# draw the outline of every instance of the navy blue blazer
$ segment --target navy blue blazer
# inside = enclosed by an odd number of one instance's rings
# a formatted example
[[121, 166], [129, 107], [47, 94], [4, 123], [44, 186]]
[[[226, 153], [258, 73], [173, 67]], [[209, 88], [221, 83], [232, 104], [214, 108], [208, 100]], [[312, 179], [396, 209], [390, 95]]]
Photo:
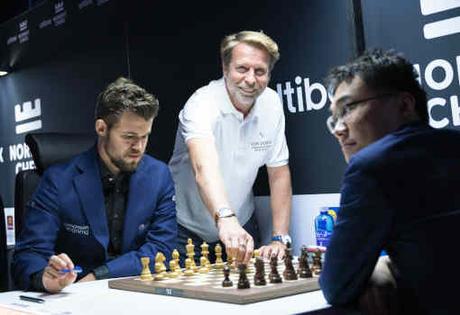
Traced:
[[13, 278], [19, 287], [25, 289], [29, 287], [31, 275], [46, 268], [49, 256], [65, 252], [76, 265], [80, 265], [83, 269], [82, 277], [98, 266], [107, 265], [110, 277], [119, 277], [140, 274], [142, 267], [139, 257], [150, 256], [153, 267], [155, 254], [159, 251], [169, 257], [176, 245], [177, 231], [176, 214], [174, 198], [174, 185], [168, 168], [166, 164], [146, 155], [142, 159], [130, 179], [122, 242], [122, 255], [108, 262], [108, 252], [109, 234], [97, 153], [95, 147], [75, 157], [68, 163], [52, 166], [45, 172], [38, 187], [27, 206], [24, 227], [17, 242], [12, 267]]
[[456, 252], [460, 237], [460, 132], [452, 130], [436, 130], [422, 123], [407, 125], [364, 148], [353, 156], [345, 173], [341, 189], [341, 203], [336, 225], [326, 254], [324, 267], [320, 279], [320, 284], [327, 301], [335, 306], [354, 302], [364, 290], [382, 249], [387, 251], [395, 267], [403, 310], [418, 310], [417, 314], [432, 313], [458, 313], [460, 306], [456, 293], [460, 278], [460, 259]]

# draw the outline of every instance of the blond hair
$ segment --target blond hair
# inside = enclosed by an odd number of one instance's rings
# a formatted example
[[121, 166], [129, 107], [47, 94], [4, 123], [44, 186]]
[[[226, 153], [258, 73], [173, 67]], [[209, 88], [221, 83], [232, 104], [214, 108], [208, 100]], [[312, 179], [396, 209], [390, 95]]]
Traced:
[[232, 55], [232, 51], [235, 46], [240, 43], [244, 43], [264, 50], [270, 55], [270, 70], [272, 70], [275, 64], [278, 60], [280, 56], [278, 46], [275, 41], [261, 31], [257, 32], [253, 31], [241, 31], [241, 32], [225, 36], [221, 43], [220, 51], [221, 55], [221, 59], [225, 67], [229, 67], [228, 66], [231, 60]]

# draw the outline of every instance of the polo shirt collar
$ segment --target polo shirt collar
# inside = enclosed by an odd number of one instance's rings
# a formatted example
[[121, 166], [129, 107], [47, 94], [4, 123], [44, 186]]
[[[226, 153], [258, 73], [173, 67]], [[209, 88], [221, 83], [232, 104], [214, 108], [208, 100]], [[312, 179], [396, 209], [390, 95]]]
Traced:
[[[226, 86], [225, 79], [223, 76], [221, 79], [224, 91], [225, 96], [221, 108], [221, 112], [224, 114], [232, 114], [239, 118], [243, 121], [243, 114], [236, 109], [231, 101]], [[257, 118], [259, 110], [260, 104], [259, 106], [260, 101], [259, 100], [261, 96], [261, 94], [256, 100], [255, 104], [254, 105], [245, 119], [247, 121]]]

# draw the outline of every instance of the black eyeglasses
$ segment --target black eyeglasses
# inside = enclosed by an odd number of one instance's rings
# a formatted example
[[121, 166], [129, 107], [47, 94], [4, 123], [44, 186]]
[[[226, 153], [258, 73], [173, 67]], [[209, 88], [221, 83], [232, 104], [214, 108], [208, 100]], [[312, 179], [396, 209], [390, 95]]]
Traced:
[[326, 123], [329, 130], [333, 135], [335, 129], [339, 123], [343, 123], [347, 116], [352, 112], [359, 106], [373, 100], [394, 96], [396, 93], [385, 93], [381, 94], [367, 98], [346, 103], [341, 107], [332, 115], [327, 118]]

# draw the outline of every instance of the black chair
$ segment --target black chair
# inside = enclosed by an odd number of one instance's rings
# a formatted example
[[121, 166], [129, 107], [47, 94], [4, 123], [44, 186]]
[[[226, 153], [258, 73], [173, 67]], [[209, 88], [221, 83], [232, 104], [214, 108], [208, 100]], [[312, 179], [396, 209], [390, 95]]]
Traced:
[[67, 161], [74, 156], [88, 149], [95, 144], [95, 136], [88, 134], [54, 133], [31, 133], [26, 135], [25, 141], [30, 149], [36, 168], [35, 170], [29, 170], [21, 171], [16, 175], [15, 190], [15, 220], [16, 240], [22, 228], [22, 224], [25, 213], [25, 208], [26, 204], [37, 187], [40, 180], [40, 177], [43, 173], [50, 165]]
[[0, 197], [0, 292], [7, 291], [9, 286], [8, 268], [7, 247], [6, 232], [4, 208], [1, 196]]

